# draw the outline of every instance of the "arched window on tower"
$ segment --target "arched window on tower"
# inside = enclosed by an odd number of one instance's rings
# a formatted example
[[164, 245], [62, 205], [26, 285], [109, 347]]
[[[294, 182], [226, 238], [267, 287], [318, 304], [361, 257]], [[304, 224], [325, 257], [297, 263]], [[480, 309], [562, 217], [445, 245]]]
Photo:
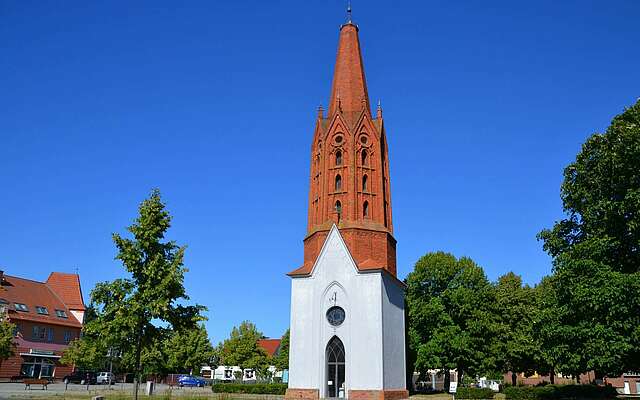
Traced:
[[368, 178], [366, 174], [362, 176], [362, 190], [363, 192], [367, 192], [368, 190]]
[[342, 165], [342, 152], [339, 150], [337, 150], [335, 154], [335, 165], [339, 166]]
[[341, 191], [342, 189], [342, 180], [340, 175], [338, 173], [335, 178], [335, 187], [334, 185], [335, 191]]
[[337, 215], [337, 220], [339, 224], [340, 221], [342, 210], [341, 202], [339, 200], [335, 202], [335, 207], [334, 209]]
[[369, 217], [369, 205], [368, 201], [365, 201], [363, 204], [363, 217], [365, 218]]
[[368, 165], [368, 161], [367, 152], [364, 148], [361, 153], [361, 163], [364, 167], [364, 165]]

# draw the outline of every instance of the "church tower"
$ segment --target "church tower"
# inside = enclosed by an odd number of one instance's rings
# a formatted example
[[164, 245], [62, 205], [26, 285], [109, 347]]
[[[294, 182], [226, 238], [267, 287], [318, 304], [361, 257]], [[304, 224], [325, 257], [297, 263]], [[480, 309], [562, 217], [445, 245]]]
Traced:
[[396, 275], [396, 242], [393, 236], [388, 156], [387, 144], [381, 107], [378, 103], [375, 117], [371, 112], [358, 36], [358, 27], [349, 20], [340, 30], [337, 56], [327, 116], [319, 107], [311, 149], [311, 159], [307, 234], [304, 240], [304, 264], [290, 275], [303, 275], [309, 273], [318, 255], [332, 225], [336, 224], [360, 270], [384, 269]]
[[349, 20], [340, 27], [337, 57], [327, 114], [319, 108], [312, 141], [307, 231], [304, 241], [304, 263], [288, 275], [292, 278], [289, 377], [286, 399], [350, 398], [361, 400], [395, 400], [408, 398], [405, 382], [404, 284], [396, 278], [396, 242], [393, 236], [389, 172], [388, 149], [380, 104], [373, 116], [367, 90], [357, 26], [352, 22], [349, 8]]

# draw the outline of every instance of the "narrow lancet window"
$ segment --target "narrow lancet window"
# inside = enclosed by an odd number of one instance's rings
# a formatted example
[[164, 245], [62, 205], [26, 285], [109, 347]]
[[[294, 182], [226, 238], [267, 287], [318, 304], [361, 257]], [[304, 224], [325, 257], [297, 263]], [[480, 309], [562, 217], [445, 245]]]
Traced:
[[338, 166], [342, 165], [342, 153], [339, 149], [335, 154], [335, 162], [336, 166]]
[[368, 190], [368, 179], [367, 175], [364, 175], [362, 179], [362, 190], [363, 192], [367, 192]]
[[361, 163], [363, 166], [368, 164], [368, 159], [366, 150], [363, 149], [361, 153]]
[[342, 180], [340, 175], [338, 173], [335, 178], [335, 191], [339, 191], [342, 190]]
[[369, 217], [369, 205], [368, 201], [365, 201], [363, 204], [363, 217], [365, 218]]

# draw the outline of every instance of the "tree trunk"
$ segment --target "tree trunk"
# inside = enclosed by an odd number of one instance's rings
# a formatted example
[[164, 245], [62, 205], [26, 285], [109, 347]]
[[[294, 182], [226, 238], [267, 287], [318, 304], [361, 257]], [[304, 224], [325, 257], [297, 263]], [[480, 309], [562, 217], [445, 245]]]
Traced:
[[445, 369], [443, 370], [444, 376], [444, 384], [443, 389], [445, 393], [448, 393], [449, 392], [450, 382], [450, 371], [449, 369]]
[[463, 381], [463, 369], [461, 368], [457, 368], [457, 378], [458, 386], [461, 386]]
[[580, 373], [576, 373], [575, 375], [576, 383], [579, 384], [580, 384]]
[[141, 323], [138, 333], [137, 341], [136, 346], [135, 369], [134, 384], [134, 400], [138, 400], [139, 382], [140, 378], [141, 360], [141, 348], [142, 344], [143, 328]]
[[517, 384], [517, 376], [515, 372], [512, 372], [511, 375], [512, 386], [516, 386]]
[[550, 372], [550, 382], [551, 384], [555, 384], [555, 370], [552, 368]]

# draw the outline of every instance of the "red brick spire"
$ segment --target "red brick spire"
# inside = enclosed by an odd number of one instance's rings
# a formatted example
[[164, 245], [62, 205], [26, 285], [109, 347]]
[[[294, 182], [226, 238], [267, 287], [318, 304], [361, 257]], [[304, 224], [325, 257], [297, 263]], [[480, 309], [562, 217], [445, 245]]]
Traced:
[[336, 111], [341, 111], [349, 115], [358, 114], [364, 109], [370, 114], [369, 100], [367, 90], [358, 34], [358, 27], [350, 21], [341, 27], [336, 61], [329, 105], [329, 117], [331, 118]]
[[374, 118], [371, 114], [358, 36], [358, 27], [349, 21], [341, 27], [328, 116], [320, 107], [317, 115], [315, 131], [311, 148], [311, 161], [307, 234], [304, 240], [304, 264], [289, 275], [295, 276], [306, 275], [310, 273], [332, 225], [336, 224], [360, 270], [383, 270], [396, 275], [396, 242], [393, 236], [388, 151], [385, 129], [380, 106]]

